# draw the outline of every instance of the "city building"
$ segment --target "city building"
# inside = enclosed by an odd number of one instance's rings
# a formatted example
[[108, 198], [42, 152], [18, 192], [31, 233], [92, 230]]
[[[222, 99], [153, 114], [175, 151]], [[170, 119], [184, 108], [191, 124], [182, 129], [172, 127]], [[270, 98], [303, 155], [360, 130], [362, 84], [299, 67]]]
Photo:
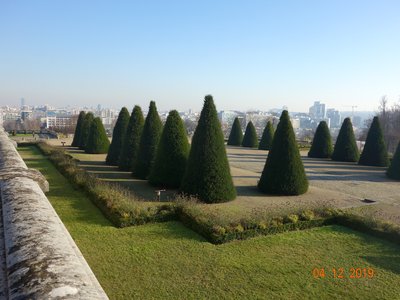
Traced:
[[[76, 124], [76, 117], [75, 117], [71, 115], [52, 115], [46, 117], [46, 128], [63, 128], [73, 126], [77, 125]], [[75, 125], [74, 123], [75, 120]]]
[[325, 104], [321, 103], [319, 102], [321, 101], [315, 101], [313, 107], [312, 105], [309, 109], [309, 114], [311, 118], [321, 120], [325, 118]]
[[330, 120], [330, 127], [333, 128], [339, 128], [341, 125], [341, 115], [339, 111], [334, 109], [335, 108], [329, 108], [331, 109], [327, 109], [326, 113], [326, 117]]

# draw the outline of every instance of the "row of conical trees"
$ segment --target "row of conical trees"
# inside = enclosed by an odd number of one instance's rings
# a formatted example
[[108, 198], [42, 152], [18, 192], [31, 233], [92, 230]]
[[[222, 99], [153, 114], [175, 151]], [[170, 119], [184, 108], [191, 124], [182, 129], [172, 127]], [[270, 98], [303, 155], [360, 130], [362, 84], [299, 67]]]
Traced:
[[121, 110], [114, 129], [112, 142], [105, 162], [110, 165], [118, 165], [120, 169], [132, 172], [133, 176], [143, 179], [148, 179], [149, 183], [153, 185], [168, 188], [179, 188], [184, 194], [194, 195], [204, 202], [220, 202], [232, 200], [236, 197], [236, 191], [233, 185], [225, 150], [224, 141], [213, 100], [211, 96], [206, 96], [203, 109], [190, 147], [183, 121], [176, 110], [170, 111], [163, 129], [154, 101], [150, 102], [149, 111], [145, 120], [140, 107], [135, 106], [130, 117], [126, 107]]
[[[122, 169], [132, 171], [134, 176], [144, 179], [148, 179], [151, 184], [164, 187], [177, 188], [184, 194], [195, 196], [202, 201], [208, 203], [223, 202], [233, 200], [236, 196], [236, 190], [233, 183], [226, 152], [222, 130], [212, 96], [208, 95], [205, 100], [190, 148], [182, 120], [177, 111], [170, 111], [163, 130], [154, 102], [151, 102], [149, 112], [145, 121], [140, 107], [135, 106], [130, 117], [126, 108], [121, 109], [113, 134], [113, 139], [106, 160], [107, 164], [117, 165]], [[258, 187], [262, 192], [272, 194], [296, 195], [306, 192], [308, 184], [287, 111], [284, 111], [271, 146], [269, 157], [266, 162]], [[81, 114], [81, 120], [77, 126], [77, 135], [87, 115]]]
[[[135, 106], [130, 117], [126, 108], [122, 108], [114, 130], [114, 137], [107, 156], [107, 164], [117, 165], [122, 169], [132, 171], [134, 176], [144, 179], [148, 179], [151, 184], [163, 187], [178, 188], [183, 194], [195, 196], [202, 201], [208, 203], [213, 203], [229, 201], [236, 197], [236, 190], [233, 184], [226, 152], [222, 130], [212, 96], [208, 95], [205, 100], [190, 148], [182, 120], [177, 111], [170, 111], [163, 130], [154, 101], [150, 103], [149, 112], [145, 120], [139, 106]], [[269, 153], [262, 174], [258, 183], [259, 190], [267, 194], [288, 195], [298, 195], [306, 192], [308, 188], [308, 183], [290, 119], [287, 111], [283, 111], [271, 144]], [[350, 120], [345, 120], [343, 125], [334, 150], [329, 150], [333, 147], [326, 124], [321, 123], [316, 134], [310, 156], [320, 157], [318, 150], [333, 155], [339, 144], [346, 145], [343, 150], [337, 149], [338, 158], [344, 153], [347, 160], [354, 148], [348, 141], [355, 140]], [[400, 162], [400, 145], [387, 174], [392, 169], [398, 173]], [[85, 121], [82, 121], [81, 128], [83, 134]], [[317, 143], [325, 144], [318, 148]], [[370, 132], [368, 136], [375, 136]]]
[[85, 150], [86, 153], [97, 154], [103, 153], [107, 153], [110, 143], [101, 120], [98, 116], [95, 118], [93, 114], [89, 112], [87, 114], [82, 110], [79, 115], [75, 132], [73, 140], [71, 145], [78, 148]]
[[233, 123], [227, 144], [233, 146], [240, 146], [252, 148], [257, 148], [261, 150], [271, 150], [272, 142], [274, 134], [274, 129], [271, 122], [268, 121], [264, 129], [260, 142], [258, 141], [258, 137], [254, 126], [252, 121], [248, 122], [245, 132], [244, 137], [242, 131], [240, 122], [238, 118], [236, 117]]
[[339, 132], [335, 146], [333, 147], [329, 129], [325, 121], [321, 121], [318, 126], [315, 134], [311, 148], [308, 154], [309, 157], [318, 158], [331, 158], [336, 161], [357, 162], [361, 165], [386, 167], [390, 165], [387, 174], [390, 177], [396, 179], [400, 179], [400, 142], [393, 159], [391, 164], [390, 164], [386, 147], [383, 136], [383, 134], [378, 117], [374, 117], [368, 132], [364, 147], [361, 156], [357, 147], [352, 124], [350, 118], [346, 118], [343, 123]]

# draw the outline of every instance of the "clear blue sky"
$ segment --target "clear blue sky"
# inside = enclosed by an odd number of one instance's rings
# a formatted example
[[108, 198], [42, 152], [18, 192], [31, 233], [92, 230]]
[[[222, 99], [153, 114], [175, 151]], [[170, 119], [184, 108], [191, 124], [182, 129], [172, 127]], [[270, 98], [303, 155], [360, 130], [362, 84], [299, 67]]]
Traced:
[[287, 105], [291, 111], [306, 111], [316, 99], [340, 110], [352, 110], [345, 105], [358, 105], [358, 110], [372, 110], [378, 108], [380, 97], [387, 94], [391, 102], [398, 101], [400, 94], [400, 1], [375, 0], [315, 1], [253, 1], [89, 1], [85, 0], [73, 1], [14, 1], [0, 0], [0, 105], [19, 105], [22, 96], [28, 104], [77, 105], [98, 105], [119, 108], [125, 104], [131, 109], [136, 103], [146, 109], [150, 100], [155, 100], [159, 109], [200, 109], [206, 94], [213, 94], [218, 109], [268, 109]]

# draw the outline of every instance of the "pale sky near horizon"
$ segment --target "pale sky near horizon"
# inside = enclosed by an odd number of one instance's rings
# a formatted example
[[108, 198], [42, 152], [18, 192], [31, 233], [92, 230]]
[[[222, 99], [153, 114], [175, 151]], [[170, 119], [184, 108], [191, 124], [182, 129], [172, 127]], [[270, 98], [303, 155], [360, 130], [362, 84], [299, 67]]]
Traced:
[[377, 110], [382, 95], [387, 95], [391, 104], [400, 98], [400, 1], [347, 1], [254, 1], [57, 1], [0, 1], [0, 105], [19, 105], [22, 96], [29, 105], [48, 104], [56, 106], [75, 106], [132, 107], [137, 104], [146, 110], [150, 100], [155, 100], [159, 109], [200, 110], [205, 94], [212, 94], [218, 110], [272, 109], [287, 105], [290, 111], [306, 111], [316, 100], [341, 110], [351, 110], [351, 105], [358, 105], [357, 110]]

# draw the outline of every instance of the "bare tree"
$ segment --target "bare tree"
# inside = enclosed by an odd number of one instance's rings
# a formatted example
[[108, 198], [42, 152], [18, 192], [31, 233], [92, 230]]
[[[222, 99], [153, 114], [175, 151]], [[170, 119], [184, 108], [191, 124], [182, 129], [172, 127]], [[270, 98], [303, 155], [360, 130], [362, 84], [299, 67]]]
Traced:
[[389, 152], [394, 152], [400, 139], [400, 103], [396, 103], [390, 107], [388, 105], [388, 100], [386, 96], [383, 96], [380, 101], [379, 111], [378, 114], [383, 132], [384, 138]]

